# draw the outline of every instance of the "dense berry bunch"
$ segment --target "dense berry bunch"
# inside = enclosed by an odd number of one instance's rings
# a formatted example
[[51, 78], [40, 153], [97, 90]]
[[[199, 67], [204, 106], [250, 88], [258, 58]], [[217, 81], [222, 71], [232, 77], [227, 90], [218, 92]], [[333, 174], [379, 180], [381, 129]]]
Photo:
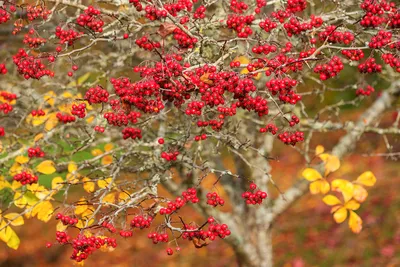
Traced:
[[169, 240], [168, 234], [166, 233], [162, 233], [152, 232], [148, 234], [148, 238], [153, 240], [153, 244], [156, 244], [160, 242], [165, 242], [166, 244]]
[[323, 81], [336, 76], [343, 70], [344, 66], [340, 58], [336, 56], [335, 56], [326, 64], [318, 65], [314, 68], [314, 72], [319, 74], [320, 79]]
[[392, 40], [391, 41], [392, 36], [392, 32], [382, 30], [378, 32], [378, 34], [372, 37], [370, 42], [369, 43], [369, 47], [377, 49], [377, 48], [381, 48], [389, 44]]
[[156, 48], [160, 48], [161, 46], [159, 42], [153, 42], [149, 40], [145, 35], [134, 42], [140, 47], [146, 50], [151, 51]]
[[84, 12], [84, 14], [79, 15], [79, 16], [76, 21], [77, 21], [77, 24], [83, 27], [87, 27], [93, 31], [93, 32], [97, 32], [101, 33], [103, 31], [104, 21], [102, 21], [100, 17], [101, 11], [91, 6], [89, 6]]
[[291, 133], [285, 132], [281, 134], [278, 135], [278, 139], [284, 143], [284, 144], [289, 145], [295, 146], [297, 142], [305, 141], [304, 140], [304, 133], [299, 131], [295, 131], [297, 132]]
[[30, 173], [24, 171], [24, 172], [14, 175], [13, 180], [20, 182], [23, 185], [37, 183], [38, 181], [38, 177]]
[[44, 110], [40, 109], [36, 110], [32, 110], [31, 113], [31, 114], [33, 117], [38, 116], [36, 117], [44, 116], [46, 114]]
[[7, 91], [2, 91], [1, 93], [0, 91], [0, 95], [4, 100], [9, 101], [15, 100], [17, 99], [17, 95], [13, 93], [5, 92]]
[[301, 96], [296, 94], [293, 90], [293, 88], [297, 85], [297, 81], [289, 78], [285, 78], [281, 79], [273, 79], [269, 80], [266, 84], [266, 86], [273, 96], [279, 93], [279, 99], [284, 102], [286, 103], [295, 104], [299, 101], [301, 100]]
[[10, 20], [11, 17], [9, 13], [4, 9], [0, 8], [0, 24], [5, 23], [9, 20]]
[[395, 71], [400, 72], [400, 57], [390, 53], [385, 53], [387, 54], [382, 54], [382, 58], [386, 64], [389, 64]]
[[331, 43], [342, 43], [347, 45], [354, 41], [354, 35], [350, 32], [349, 31], [345, 32], [341, 32], [337, 31], [337, 26], [333, 25], [328, 25], [325, 30], [319, 33], [319, 37], [321, 41], [325, 41], [326, 39]]
[[290, 17], [291, 15], [292, 17], [292, 13], [286, 10], [277, 10], [273, 12], [272, 11], [271, 16], [277, 19], [280, 23], [284, 23], [285, 19]]
[[186, 191], [182, 192], [182, 197], [178, 197], [173, 201], [169, 201], [166, 208], [162, 208], [160, 209], [160, 213], [161, 215], [170, 214], [175, 211], [179, 209], [189, 202], [194, 203], [198, 203], [199, 201], [198, 197], [197, 196], [197, 190], [194, 188], [188, 188]]
[[193, 18], [196, 19], [204, 19], [206, 15], [206, 13], [205, 15], [206, 10], [205, 6], [201, 5], [196, 9], [196, 10], [194, 14], [193, 13]]
[[233, 12], [241, 14], [242, 13], [248, 9], [248, 5], [244, 2], [239, 0], [231, 0], [230, 3], [230, 8]]
[[289, 123], [290, 127], [292, 127], [299, 123], [300, 122], [299, 118], [295, 115], [292, 115], [291, 120]]
[[115, 126], [119, 126], [128, 125], [129, 122], [134, 123], [132, 124], [137, 123], [138, 119], [141, 115], [141, 113], [132, 111], [130, 113], [126, 114], [123, 112], [114, 113], [112, 112], [107, 112], [104, 114], [104, 118], [107, 120], [108, 124]]
[[253, 22], [255, 18], [253, 15], [243, 16], [236, 15], [232, 15], [228, 17], [227, 22], [227, 27], [233, 29], [237, 32], [237, 36], [241, 38], [246, 38], [252, 34], [253, 32], [249, 25]]
[[67, 114], [63, 114], [59, 112], [56, 115], [56, 116], [60, 122], [64, 123], [64, 124], [68, 123], [73, 122], [76, 120], [74, 116]]
[[13, 56], [13, 62], [17, 65], [18, 69], [18, 72], [23, 75], [25, 79], [33, 78], [34, 79], [39, 79], [44, 76], [49, 76], [53, 77], [55, 73], [47, 69], [40, 59], [33, 56], [29, 56], [24, 49], [20, 49], [17, 54]]
[[120, 233], [120, 236], [125, 238], [130, 237], [134, 236], [133, 235], [133, 231], [127, 230], [120, 230], [119, 235]]
[[286, 10], [293, 13], [298, 12], [300, 12], [306, 9], [307, 7], [307, 1], [305, 0], [289, 0], [287, 1]]
[[28, 149], [28, 157], [32, 158], [35, 157], [40, 158], [45, 156], [45, 154], [41, 149], [40, 147], [33, 148], [33, 147]]
[[100, 225], [105, 228], [110, 232], [113, 233], [115, 233], [117, 230], [112, 223], [105, 221]]
[[277, 23], [275, 22], [274, 22], [268, 18], [264, 19], [266, 20], [260, 22], [259, 24], [260, 28], [262, 28], [265, 32], [269, 32], [273, 29], [277, 27]]
[[127, 138], [136, 139], [141, 139], [142, 137], [142, 133], [141, 129], [129, 127], [127, 127], [122, 130], [123, 138], [124, 139], [129, 139]]
[[194, 37], [193, 38], [187, 35], [185, 32], [178, 28], [175, 28], [173, 32], [173, 38], [178, 41], [179, 46], [182, 48], [193, 48], [194, 46], [198, 41], [198, 39]]
[[370, 27], [374, 28], [388, 21], [388, 19], [385, 15], [391, 11], [396, 12], [395, 6], [395, 2], [388, 2], [385, 0], [378, 1], [374, 0], [364, 0], [362, 4], [360, 6], [366, 13], [360, 22], [360, 24], [364, 27]]
[[147, 7], [146, 5], [145, 9], [144, 9], [146, 13], [145, 17], [151, 20], [152, 21], [167, 17], [167, 12], [168, 11], [159, 9], [154, 6], [148, 5]]
[[71, 114], [77, 116], [79, 118], [84, 118], [86, 115], [86, 104], [84, 103], [78, 104], [80, 105], [73, 104], [71, 108]]
[[263, 45], [259, 45], [255, 46], [252, 48], [252, 52], [256, 54], [260, 54], [262, 53], [266, 55], [269, 55], [267, 54], [275, 52], [277, 51], [277, 47], [274, 45], [265, 44]]
[[74, 44], [73, 43], [82, 35], [83, 35], [83, 32], [78, 32], [72, 29], [63, 30], [60, 26], [57, 26], [56, 29], [55, 33], [56, 37], [60, 40], [59, 42], [60, 44], [64, 44], [67, 43], [69, 47], [70, 46]]
[[361, 73], [368, 73], [381, 72], [382, 70], [382, 65], [376, 63], [376, 60], [373, 58], [369, 58], [363, 63], [359, 64], [358, 68]]
[[392, 29], [396, 29], [400, 28], [400, 12], [398, 11], [394, 8], [397, 11], [393, 11], [393, 13], [389, 14], [390, 21], [389, 22], [389, 27], [394, 28]]
[[141, 3], [140, 4], [140, 0], [129, 0], [129, 3], [132, 3], [137, 11], [139, 12], [143, 10], [143, 7]]
[[[182, 233], [182, 238], [184, 239], [191, 240], [189, 241], [196, 239], [200, 240], [205, 241], [208, 239], [209, 241], [213, 241], [218, 237], [222, 239], [230, 235], [231, 233], [227, 225], [225, 224], [217, 224], [214, 219], [215, 218], [210, 217], [207, 222], [208, 222], [209, 226], [207, 230], [198, 229], [197, 227], [189, 225], [185, 225], [184, 228], [186, 231]], [[199, 244], [198, 243], [197, 247], [201, 247], [203, 245]], [[205, 245], [206, 243], [202, 244]]]
[[11, 104], [6, 103], [2, 103], [1, 105], [0, 103], [0, 112], [4, 112], [2, 113], [7, 114], [13, 110], [13, 106], [9, 105]]
[[137, 215], [131, 220], [130, 224], [132, 228], [140, 228], [138, 229], [150, 228], [151, 224], [153, 221], [153, 217], [149, 216]]
[[246, 203], [246, 204], [250, 205], [261, 204], [264, 199], [267, 198], [267, 193], [260, 190], [255, 190], [257, 189], [257, 185], [253, 183], [252, 182], [249, 186], [249, 191], [242, 193], [242, 198], [245, 199]]
[[308, 30], [311, 30], [313, 26], [309, 23], [305, 22], [301, 23], [300, 22], [297, 18], [291, 17], [287, 23], [284, 23], [284, 27], [286, 30], [289, 37], [293, 36], [291, 35], [296, 35]]
[[177, 151], [173, 152], [162, 152], [161, 154], [161, 158], [162, 158], [168, 161], [176, 161], [177, 159], [178, 154], [179, 156], [179, 152]]
[[219, 193], [214, 192], [212, 193], [207, 193], [206, 198], [207, 196], [207, 204], [215, 207], [219, 205], [222, 206], [226, 203], [225, 202], [218, 194]]
[[254, 12], [257, 14], [259, 14], [261, 12], [261, 8], [265, 6], [266, 6], [267, 2], [267, 0], [256, 0], [256, 6], [258, 7], [256, 7]]
[[370, 96], [375, 90], [372, 86], [368, 85], [365, 89], [361, 88], [360, 88], [356, 90], [356, 95], [358, 96], [362, 95], [366, 96]]
[[4, 127], [1, 127], [0, 125], [0, 137], [1, 137], [5, 135], [5, 131]]
[[49, 15], [51, 14], [51, 11], [47, 9], [43, 6], [34, 6], [28, 5], [26, 9], [27, 13], [27, 17], [29, 21], [32, 21], [39, 17], [43, 19], [43, 20], [47, 20]]
[[356, 61], [358, 61], [364, 58], [364, 54], [362, 50], [358, 49], [351, 49], [349, 50], [342, 50], [342, 55], [346, 56], [349, 60]]
[[66, 215], [60, 214], [62, 213], [57, 213], [56, 218], [56, 220], [60, 220], [63, 224], [64, 225], [70, 225], [72, 226], [78, 223], [78, 219], [77, 218], [73, 218]]
[[37, 38], [30, 36], [33, 35], [34, 31], [33, 29], [30, 29], [28, 34], [25, 34], [24, 37], [23, 43], [27, 45], [31, 48], [36, 48], [47, 42], [46, 39], [39, 37], [35, 37]]
[[89, 104], [107, 103], [108, 101], [109, 93], [104, 89], [100, 86], [95, 86], [97, 87], [89, 88], [89, 89], [85, 94], [85, 100], [87, 100]]

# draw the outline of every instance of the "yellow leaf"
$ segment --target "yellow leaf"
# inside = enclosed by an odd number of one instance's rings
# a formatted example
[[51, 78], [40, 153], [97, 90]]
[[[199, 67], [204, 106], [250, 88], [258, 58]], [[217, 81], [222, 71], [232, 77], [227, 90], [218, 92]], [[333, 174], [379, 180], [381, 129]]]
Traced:
[[7, 228], [11, 233], [11, 235], [8, 241], [7, 242], [7, 246], [15, 250], [17, 250], [19, 246], [20, 242], [20, 240], [16, 233], [11, 229], [12, 228], [8, 226]]
[[1, 141], [0, 142], [0, 154], [3, 150], [3, 145]]
[[347, 209], [352, 210], [356, 210], [360, 207], [360, 203], [358, 203], [358, 202], [354, 200], [350, 200], [349, 202], [345, 203], [345, 206], [343, 206]]
[[250, 63], [250, 60], [245, 56], [238, 56], [240, 57], [236, 57], [233, 61], [238, 61], [242, 64], [246, 64]]
[[98, 156], [104, 153], [103, 152], [103, 151], [99, 149], [93, 149], [91, 152], [92, 155], [94, 156]]
[[339, 208], [333, 215], [334, 219], [336, 223], [342, 223], [345, 219], [346, 221], [348, 211], [347, 210], [346, 208], [342, 207], [343, 208]]
[[6, 218], [10, 220], [10, 224], [14, 226], [19, 226], [24, 224], [24, 220], [22, 216], [20, 214], [16, 213], [9, 213], [5, 215], [4, 214], [4, 218]]
[[319, 180], [311, 183], [310, 182], [309, 189], [311, 194], [319, 194], [321, 191], [321, 183]]
[[87, 177], [85, 177], [81, 180], [84, 182], [83, 187], [86, 192], [91, 193], [95, 191], [95, 183], [91, 181], [91, 179]]
[[30, 114], [26, 117], [26, 121], [28, 124], [32, 124], [34, 126], [38, 126], [44, 123], [47, 119], [49, 115], [48, 114], [49, 110], [48, 109], [44, 109], [45, 115], [43, 116], [33, 116]]
[[23, 167], [18, 162], [14, 162], [14, 163], [11, 167], [9, 171], [9, 173], [12, 177], [13, 176], [19, 173], [23, 170]]
[[21, 156], [17, 156], [15, 159], [16, 162], [20, 164], [23, 164], [28, 162], [29, 161], [29, 157], [27, 157], [20, 155]]
[[353, 232], [359, 234], [362, 229], [362, 220], [355, 212], [351, 211], [350, 210], [349, 222], [349, 226], [350, 228]]
[[79, 180], [80, 174], [76, 174], [68, 173], [66, 176], [66, 181], [71, 184], [75, 184], [79, 182]]
[[70, 82], [67, 86], [68, 87], [74, 87], [78, 85], [79, 86], [81, 85], [90, 77], [91, 73], [89, 72], [87, 73], [82, 76], [81, 76], [75, 81]]
[[71, 173], [75, 172], [77, 169], [77, 164], [74, 162], [70, 162], [68, 165], [68, 172]]
[[357, 178], [356, 182], [366, 186], [373, 186], [376, 182], [376, 178], [374, 174], [370, 171], [367, 171], [363, 173]]
[[[8, 181], [4, 180], [3, 176], [0, 176], [0, 190], [2, 190], [4, 188], [11, 188], [11, 185]], [[20, 182], [19, 184], [21, 185]]]
[[7, 224], [4, 220], [0, 222], [0, 229], [3, 229], [1, 230], [0, 231], [0, 239], [4, 242], [8, 242], [12, 234], [10, 230], [10, 229], [13, 230], [8, 226], [6, 226]]
[[110, 155], [105, 155], [101, 160], [101, 164], [104, 165], [108, 165], [112, 163], [113, 161], [113, 157]]
[[63, 98], [73, 98], [73, 94], [68, 91], [65, 91], [62, 95]]
[[34, 141], [37, 142], [38, 141], [44, 137], [44, 134], [42, 133], [37, 134], [34, 138]]
[[61, 189], [63, 186], [64, 181], [62, 177], [56, 177], [52, 179], [52, 188], [53, 190], [57, 190], [57, 191]]
[[307, 180], [312, 182], [322, 178], [321, 174], [316, 170], [312, 168], [307, 168], [302, 172], [302, 176]]
[[340, 161], [338, 157], [328, 154], [325, 153], [325, 154], [318, 155], [325, 164], [325, 176], [329, 175], [328, 174], [337, 170], [340, 168]]
[[109, 185], [112, 181], [112, 178], [110, 177], [102, 180], [98, 180], [97, 183], [99, 187], [103, 189], [109, 186]]
[[19, 208], [24, 208], [28, 203], [27, 199], [24, 194], [22, 194], [19, 192], [15, 192], [14, 197], [14, 205], [18, 207]]
[[45, 129], [46, 131], [50, 131], [56, 127], [58, 125], [59, 121], [57, 117], [57, 113], [56, 112], [52, 112], [54, 113], [49, 114], [48, 118], [45, 124]]
[[109, 143], [104, 146], [104, 150], [107, 152], [112, 150], [114, 147], [114, 145], [110, 143]]
[[44, 98], [45, 102], [49, 104], [50, 106], [54, 106], [56, 95], [53, 91], [50, 91], [44, 94]]
[[22, 188], [22, 184], [19, 182], [14, 180], [11, 185], [11, 187], [14, 191], [20, 188], [21, 186]]
[[65, 225], [60, 221], [59, 221], [56, 226], [56, 231], [62, 232], [66, 230], [68, 226], [69, 225]]
[[124, 191], [122, 193], [121, 191], [118, 195], [118, 200], [119, 204], [123, 204], [124, 203], [128, 200], [130, 199], [130, 194]]
[[356, 201], [357, 201], [361, 203], [365, 201], [368, 195], [368, 193], [365, 188], [361, 186], [356, 184], [355, 186], [354, 184], [353, 197]]
[[339, 192], [341, 192], [344, 198], [344, 202], [347, 202], [353, 197], [354, 185], [350, 182], [346, 180], [342, 179], [336, 179], [331, 182], [332, 187], [332, 190]]
[[32, 212], [32, 213], [36, 215], [37, 213], [37, 218], [42, 221], [44, 222], [48, 222], [51, 218], [52, 213], [53, 215], [54, 210], [52, 205], [50, 201], [44, 201], [35, 206]]
[[323, 153], [324, 151], [324, 147], [322, 145], [318, 145], [315, 150], [315, 155], [317, 155], [317, 156]]
[[325, 194], [329, 192], [330, 190], [330, 185], [325, 179], [321, 179], [323, 180], [320, 180], [321, 185], [320, 186], [320, 192], [323, 194]]
[[81, 198], [77, 203], [75, 209], [75, 214], [77, 215], [82, 214], [87, 210], [88, 210], [89, 207], [87, 202], [85, 198]]
[[102, 200], [102, 203], [114, 203], [115, 201], [115, 193], [111, 193], [107, 194]]
[[54, 162], [50, 160], [46, 160], [42, 162], [36, 167], [36, 169], [37, 171], [44, 174], [51, 174], [55, 172], [56, 170], [54, 164]]
[[91, 116], [87, 118], [86, 121], [88, 124], [92, 123], [95, 118], [94, 116]]
[[335, 196], [331, 195], [328, 195], [324, 197], [323, 200], [324, 203], [330, 206], [333, 206], [342, 204], [340, 200]]

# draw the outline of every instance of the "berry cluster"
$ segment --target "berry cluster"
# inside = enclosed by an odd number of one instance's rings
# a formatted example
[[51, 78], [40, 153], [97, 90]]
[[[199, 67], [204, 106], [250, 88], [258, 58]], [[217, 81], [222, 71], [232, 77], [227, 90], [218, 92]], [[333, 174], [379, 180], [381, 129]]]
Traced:
[[46, 114], [44, 110], [40, 109], [36, 110], [32, 110], [31, 112], [31, 115], [35, 117], [36, 116], [41, 117], [39, 116], [44, 116]]
[[134, 139], [140, 139], [142, 138], [142, 134], [141, 129], [129, 127], [127, 127], [122, 130], [123, 138], [124, 140], [129, 138]]
[[0, 94], [0, 95], [4, 100], [9, 101], [15, 100], [17, 99], [17, 95], [13, 93], [5, 92], [7, 91], [2, 91]]
[[30, 29], [28, 33], [29, 34], [25, 34], [24, 37], [23, 43], [27, 45], [31, 48], [36, 48], [47, 42], [46, 39], [39, 37], [32, 37], [30, 36], [34, 34], [34, 30], [32, 29]]
[[375, 90], [372, 86], [368, 85], [365, 89], [361, 88], [360, 88], [356, 90], [356, 95], [359, 96], [361, 95], [366, 96], [370, 96]]
[[0, 103], [0, 111], [4, 113], [5, 114], [7, 114], [13, 110], [13, 106], [9, 105], [11, 104], [6, 103], [2, 103], [1, 105]]
[[68, 123], [73, 122], [76, 120], [75, 117], [68, 114], [63, 114], [59, 112], [56, 115], [56, 116], [60, 122], [64, 123], [64, 124]]
[[369, 47], [374, 49], [381, 48], [389, 44], [392, 40], [392, 32], [382, 30], [378, 32], [378, 34], [372, 37], [370, 42], [369, 43]]
[[101, 33], [103, 31], [104, 21], [103, 21], [99, 18], [101, 13], [100, 10], [98, 10], [92, 6], [89, 6], [84, 12], [84, 14], [80, 14], [77, 19], [77, 24], [83, 27], [87, 27], [93, 31], [93, 32], [97, 32]]
[[261, 12], [261, 8], [265, 6], [266, 6], [267, 2], [266, 0], [256, 0], [256, 6], [258, 7], [256, 7], [254, 12], [257, 14], [259, 14]]
[[274, 135], [278, 132], [278, 127], [277, 129], [276, 125], [272, 124], [267, 124], [265, 128], [260, 128], [260, 133], [264, 133], [269, 132]]
[[220, 224], [216, 223], [214, 218], [210, 217], [207, 221], [209, 223], [209, 227], [206, 231], [201, 229], [199, 231], [197, 227], [189, 225], [185, 225], [184, 228], [186, 231], [182, 233], [182, 238], [185, 239], [190, 240], [197, 239], [205, 241], [208, 239], [208, 240], [213, 241], [218, 237], [222, 239], [230, 235], [231, 233], [227, 225], [225, 224]]
[[152, 232], [148, 234], [148, 238], [153, 240], [153, 244], [156, 244], [160, 242], [165, 242], [166, 244], [169, 240], [168, 234], [164, 233], [163, 234], [155, 232]]
[[312, 24], [306, 22], [302, 23], [297, 19], [293, 17], [291, 18], [290, 18], [288, 22], [284, 23], [284, 27], [287, 32], [288, 36], [291, 37], [294, 35], [300, 34], [300, 33], [304, 31], [311, 30], [313, 26], [312, 25]]
[[246, 38], [250, 36], [253, 32], [250, 26], [249, 25], [253, 22], [255, 18], [253, 15], [243, 16], [236, 15], [232, 15], [228, 17], [227, 22], [227, 27], [233, 29], [237, 32], [237, 36], [241, 38]]
[[381, 72], [382, 70], [382, 65], [376, 63], [376, 60], [373, 58], [369, 58], [363, 63], [359, 64], [358, 68], [361, 73], [368, 73]]
[[342, 50], [342, 55], [346, 56], [349, 60], [354, 61], [358, 61], [364, 58], [364, 54], [362, 50], [358, 49], [351, 49], [349, 50]]
[[242, 198], [245, 199], [246, 203], [246, 204], [250, 205], [261, 204], [264, 199], [267, 198], [267, 193], [260, 190], [257, 190], [256, 192], [257, 186], [255, 183], [251, 183], [249, 186], [249, 191], [242, 193]]
[[394, 8], [395, 10], [395, 4], [392, 2], [390, 3], [385, 0], [380, 1], [370, 0], [364, 0], [362, 4], [360, 6], [366, 13], [360, 22], [360, 24], [364, 27], [372, 27], [374, 28], [382, 24], [387, 22], [387, 18], [383, 15], [387, 12]]
[[195, 136], [195, 141], [197, 141], [197, 142], [201, 140], [206, 140], [207, 139], [207, 135], [206, 134], [203, 134]]
[[277, 47], [273, 45], [265, 44], [263, 45], [261, 45], [252, 47], [252, 52], [256, 54], [260, 54], [262, 53], [266, 55], [270, 54], [268, 53], [273, 53], [277, 51]]
[[204, 5], [200, 5], [196, 10], [194, 14], [193, 13], [193, 18], [196, 19], [204, 19], [206, 15], [206, 13], [205, 15], [206, 9]]
[[297, 81], [289, 78], [284, 78], [282, 79], [273, 79], [269, 80], [266, 84], [266, 86], [270, 92], [274, 95], [276, 95], [279, 91], [279, 99], [285, 103], [289, 103], [293, 105], [297, 103], [297, 102], [301, 100], [301, 96], [296, 94], [293, 90], [293, 86], [294, 88], [297, 84]]
[[105, 228], [112, 233], [115, 233], [117, 231], [113, 224], [112, 224], [108, 222], [105, 221], [100, 225]]
[[11, 16], [10, 15], [5, 9], [1, 8], [0, 9], [0, 24], [5, 23], [9, 20], [10, 20]]
[[5, 134], [5, 132], [4, 127], [1, 127], [0, 125], [0, 137], [4, 136]]
[[182, 192], [182, 197], [178, 197], [173, 201], [169, 201], [167, 204], [167, 208], [161, 208], [159, 212], [160, 212], [161, 215], [170, 214], [175, 211], [179, 209], [189, 202], [194, 203], [198, 203], [199, 201], [198, 197], [197, 196], [197, 190], [194, 188], [188, 188], [186, 191]]
[[[149, 5], [147, 6], [146, 6], [144, 10], [146, 11], [145, 17], [151, 20], [152, 21], [167, 17], [167, 12], [166, 10], [162, 10], [158, 9], [154, 6]], [[135, 5], [136, 9], [138, 9], [138, 6], [140, 5]]]
[[39, 79], [44, 76], [48, 76], [53, 77], [55, 73], [51, 71], [46, 69], [46, 66], [42, 63], [40, 59], [33, 56], [29, 56], [24, 49], [19, 49], [18, 53], [17, 54], [13, 56], [13, 62], [17, 65], [18, 69], [18, 72], [23, 75], [25, 79], [33, 78], [35, 79]]
[[168, 161], [176, 161], [177, 159], [178, 154], [179, 156], [179, 152], [177, 151], [173, 152], [162, 152], [161, 154], [161, 158], [162, 158]]
[[291, 144], [289, 145], [295, 146], [297, 142], [305, 141], [304, 140], [304, 133], [299, 131], [295, 131], [297, 132], [291, 133], [285, 132], [281, 134], [278, 135], [278, 139], [287, 145]]
[[307, 7], [307, 1], [305, 0], [289, 0], [287, 1], [286, 10], [293, 13], [298, 12], [300, 12], [306, 9]]
[[273, 29], [277, 27], [277, 23], [275, 22], [274, 22], [268, 18], [264, 19], [266, 20], [260, 22], [259, 24], [260, 28], [262, 28], [265, 32], [269, 32]]
[[84, 118], [86, 115], [86, 104], [84, 103], [78, 104], [80, 105], [73, 104], [71, 108], [71, 114], [76, 116], [80, 118]]
[[137, 123], [138, 119], [141, 115], [141, 113], [132, 111], [130, 113], [126, 114], [122, 112], [119, 112], [118, 114], [111, 112], [106, 112], [104, 115], [104, 117], [110, 125], [117, 126], [128, 125], [129, 122], [134, 123], [132, 124]]
[[238, 13], [240, 14], [242, 13], [248, 9], [248, 5], [246, 3], [239, 0], [231, 0], [230, 3], [230, 8], [234, 13]]
[[175, 28], [173, 32], [173, 38], [177, 41], [180, 48], [193, 48], [198, 41], [198, 39], [194, 37], [192, 38], [179, 28]]
[[149, 40], [145, 35], [134, 42], [140, 47], [146, 50], [151, 51], [156, 48], [160, 48], [161, 46], [159, 42], [153, 42]]
[[34, 6], [28, 5], [26, 9], [27, 15], [28, 20], [31, 21], [35, 20], [37, 18], [42, 18], [43, 20], [47, 20], [49, 15], [51, 14], [51, 11], [46, 8], [47, 7], [41, 6]]
[[0, 74], [6, 74], [8, 72], [6, 68], [5, 64], [0, 64]]
[[215, 192], [211, 193], [207, 193], [206, 198], [207, 196], [207, 204], [215, 207], [219, 205], [222, 206], [225, 204], [225, 201]]
[[341, 32], [337, 31], [337, 26], [333, 25], [328, 25], [325, 30], [319, 33], [319, 39], [324, 42], [327, 38], [329, 43], [342, 43], [346, 45], [348, 45], [352, 42], [354, 41], [354, 35], [350, 32], [349, 31], [345, 32]]
[[292, 127], [299, 123], [300, 122], [299, 118], [295, 115], [292, 115], [291, 120], [289, 123], [290, 127]]
[[393, 68], [394, 68], [396, 72], [400, 72], [400, 57], [390, 53], [385, 53], [387, 54], [382, 54], [382, 58], [386, 64], [388, 64]]
[[119, 234], [121, 235], [119, 236], [126, 238], [131, 237], [133, 236], [133, 232], [128, 230], [120, 230]]
[[33, 147], [28, 149], [28, 157], [32, 158], [35, 157], [40, 158], [45, 156], [45, 154], [41, 149], [40, 147], [33, 148]]
[[78, 223], [78, 219], [77, 218], [73, 218], [66, 215], [60, 214], [62, 213], [57, 213], [56, 218], [56, 220], [60, 220], [63, 224], [64, 225], [70, 225], [72, 226]]
[[203, 113], [200, 111], [204, 108], [205, 104], [204, 102], [198, 101], [194, 101], [190, 103], [189, 102], [186, 110], [185, 109], [185, 114], [188, 115], [194, 115], [199, 116]]
[[153, 220], [153, 217], [149, 216], [137, 215], [131, 220], [130, 224], [132, 228], [137, 228], [141, 229], [148, 228], [150, 227]]
[[97, 86], [93, 88], [89, 88], [89, 90], [85, 93], [85, 97], [84, 99], [88, 101], [89, 104], [105, 103], [108, 102], [109, 93], [104, 89], [100, 86]]
[[24, 172], [17, 174], [13, 176], [13, 180], [20, 182], [23, 185], [37, 183], [38, 181], [38, 177], [33, 175], [29, 173], [24, 171]]
[[59, 43], [62, 44], [68, 43], [68, 46], [72, 46], [75, 41], [83, 35], [83, 32], [78, 32], [72, 29], [63, 30], [60, 26], [57, 26], [56, 29], [55, 34], [58, 39], [60, 39]]
[[105, 129], [105, 127], [100, 126], [96, 125], [94, 128], [94, 131], [102, 133], [104, 133]]
[[334, 56], [327, 64], [317, 65], [316, 66], [315, 65], [314, 72], [319, 74], [320, 79], [323, 81], [336, 76], [343, 70], [344, 66], [340, 58], [336, 56]]

